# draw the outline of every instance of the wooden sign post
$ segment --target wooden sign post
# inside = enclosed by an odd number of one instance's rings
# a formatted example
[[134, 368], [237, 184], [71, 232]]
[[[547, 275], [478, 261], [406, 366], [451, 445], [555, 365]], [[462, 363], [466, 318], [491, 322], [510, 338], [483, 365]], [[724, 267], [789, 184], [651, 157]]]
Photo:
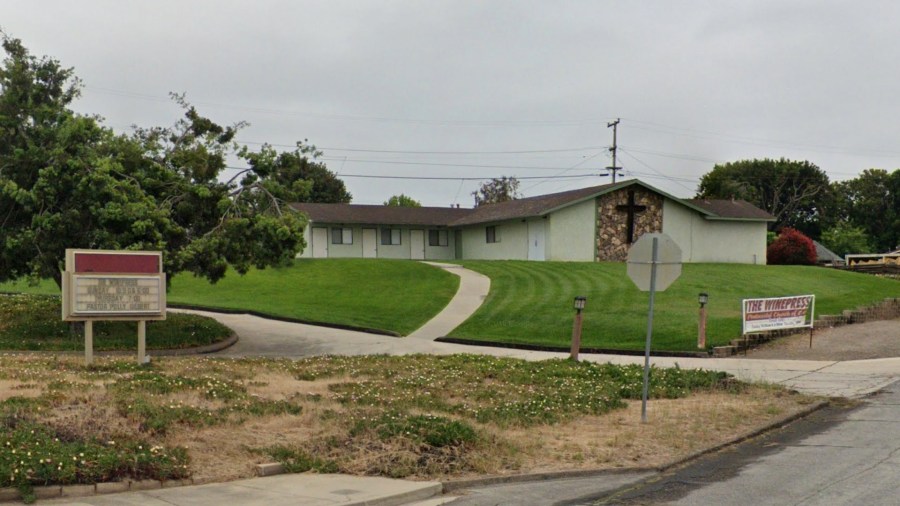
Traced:
[[150, 251], [119, 251], [67, 249], [62, 291], [62, 320], [67, 321], [83, 321], [85, 325], [85, 361], [88, 366], [93, 362], [93, 320], [123, 320], [138, 321], [138, 364], [146, 363], [146, 320], [162, 320], [166, 319], [165, 274], [162, 269], [162, 253]]

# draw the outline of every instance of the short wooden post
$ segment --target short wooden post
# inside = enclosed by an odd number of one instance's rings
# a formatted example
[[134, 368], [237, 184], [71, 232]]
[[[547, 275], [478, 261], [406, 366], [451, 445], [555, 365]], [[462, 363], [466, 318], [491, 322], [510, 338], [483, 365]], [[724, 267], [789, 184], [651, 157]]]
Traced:
[[138, 350], [137, 361], [139, 365], [143, 365], [146, 361], [145, 355], [146, 353], [146, 320], [138, 320]]
[[577, 362], [580, 349], [581, 336], [582, 330], [582, 313], [579, 309], [576, 314], [574, 320], [573, 327], [572, 340], [570, 354], [571, 359]]
[[706, 349], [706, 335], [707, 313], [705, 305], [701, 305], [699, 311], [699, 319], [698, 340], [698, 344], [697, 342], [698, 349]]
[[93, 362], [93, 320], [85, 320], [84, 323], [85, 347], [85, 365], [90, 366]]

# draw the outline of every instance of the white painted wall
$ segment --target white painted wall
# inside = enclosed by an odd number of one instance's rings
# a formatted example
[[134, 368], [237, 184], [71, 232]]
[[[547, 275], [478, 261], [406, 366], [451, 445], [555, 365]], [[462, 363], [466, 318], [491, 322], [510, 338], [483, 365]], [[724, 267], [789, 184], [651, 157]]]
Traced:
[[425, 229], [425, 258], [428, 260], [454, 260], [456, 251], [455, 244], [455, 231], [452, 229], [440, 229], [446, 231], [448, 240], [447, 246], [429, 246], [429, 229]]
[[[362, 258], [362, 227], [358, 226], [328, 226], [328, 258]], [[332, 230], [338, 228], [350, 228], [352, 231], [352, 244], [335, 244], [331, 242], [332, 238]]]
[[382, 243], [382, 227], [378, 227], [377, 232], [377, 257], [391, 259], [410, 259], [410, 238], [409, 229], [405, 229], [400, 227], [392, 227], [400, 230], [400, 245], [386, 245]]
[[[523, 221], [509, 221], [499, 223], [467, 227], [462, 230], [462, 239], [463, 259], [470, 259], [499, 260], [505, 259], [516, 260], [528, 260], [528, 234], [527, 223]], [[485, 228], [490, 225], [495, 225], [500, 242], [492, 243], [486, 243]]]
[[548, 238], [548, 259], [554, 261], [594, 261], [596, 253], [596, 200], [592, 199], [557, 211], [549, 215]]
[[669, 235], [681, 247], [683, 261], [687, 263], [709, 262], [714, 263], [727, 263], [766, 264], [766, 236], [767, 224], [763, 222], [753, 222], [714, 220], [707, 220], [695, 211], [666, 198], [663, 210], [663, 232]]

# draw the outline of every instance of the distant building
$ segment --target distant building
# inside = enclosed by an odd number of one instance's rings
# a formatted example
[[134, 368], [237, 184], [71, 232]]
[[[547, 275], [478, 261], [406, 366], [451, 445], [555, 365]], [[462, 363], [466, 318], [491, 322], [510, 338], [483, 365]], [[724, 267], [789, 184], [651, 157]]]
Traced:
[[814, 240], [813, 242], [816, 250], [817, 262], [820, 265], [837, 266], [841, 266], [845, 264], [844, 259], [824, 246], [819, 242]]
[[744, 200], [679, 199], [638, 180], [622, 182], [480, 206], [472, 209], [425, 207], [413, 208], [367, 205], [296, 203], [291, 206], [309, 217], [305, 235], [308, 246], [300, 256], [307, 258], [388, 258], [440, 260], [467, 259], [585, 261], [624, 261], [631, 244], [644, 233], [665, 232], [681, 247], [684, 262], [704, 262], [765, 264], [767, 224], [776, 218]]

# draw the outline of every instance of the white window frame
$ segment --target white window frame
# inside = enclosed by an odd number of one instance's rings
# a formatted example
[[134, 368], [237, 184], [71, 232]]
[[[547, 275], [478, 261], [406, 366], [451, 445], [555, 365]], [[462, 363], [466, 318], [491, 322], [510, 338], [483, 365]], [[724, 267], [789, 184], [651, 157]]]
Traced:
[[[353, 229], [345, 227], [332, 227], [331, 230], [331, 244], [338, 245], [349, 245], [353, 244]], [[340, 230], [340, 242], [336, 241], [336, 232]]]
[[431, 229], [428, 231], [429, 237], [428, 235], [429, 247], [448, 247], [449, 243], [448, 230], [444, 229]]
[[381, 245], [386, 246], [394, 246], [401, 245], [402, 239], [401, 229], [391, 228], [381, 228]]

